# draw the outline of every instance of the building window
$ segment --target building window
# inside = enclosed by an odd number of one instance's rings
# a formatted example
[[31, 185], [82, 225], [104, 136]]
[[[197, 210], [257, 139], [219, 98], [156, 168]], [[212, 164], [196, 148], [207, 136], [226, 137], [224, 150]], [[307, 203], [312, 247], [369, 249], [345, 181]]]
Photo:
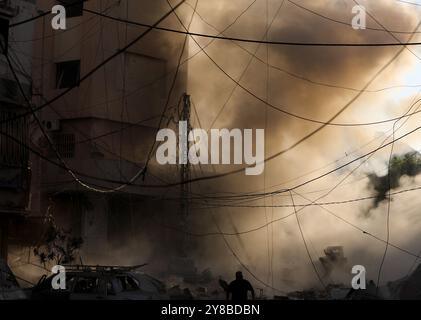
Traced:
[[28, 159], [28, 152], [25, 146], [27, 142], [27, 121], [25, 117], [14, 120], [6, 121], [9, 119], [16, 117], [19, 113], [0, 109], [0, 121], [4, 123], [0, 123], [0, 131], [5, 134], [0, 135], [0, 165], [21, 166], [26, 166]]
[[75, 60], [71, 61], [68, 61], [56, 63], [56, 88], [59, 89], [68, 88], [76, 86], [79, 84], [80, 76], [80, 60]]
[[83, 7], [84, 5], [82, 1], [80, 0], [62, 0], [58, 2], [65, 6], [66, 10], [66, 17], [68, 18], [82, 16], [83, 14]]
[[52, 137], [53, 142], [56, 149], [59, 154], [64, 158], [71, 159], [69, 158], [74, 158], [75, 154], [75, 136], [74, 134], [62, 133], [55, 133]]

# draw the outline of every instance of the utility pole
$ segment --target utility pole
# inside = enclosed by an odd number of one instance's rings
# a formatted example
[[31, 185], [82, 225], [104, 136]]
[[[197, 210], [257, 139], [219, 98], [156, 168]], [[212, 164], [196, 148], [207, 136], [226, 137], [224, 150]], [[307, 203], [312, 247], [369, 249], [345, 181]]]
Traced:
[[[189, 195], [190, 187], [189, 183], [183, 183], [190, 180], [191, 174], [190, 169], [190, 165], [188, 159], [188, 152], [189, 148], [188, 135], [191, 130], [190, 116], [191, 112], [191, 107], [190, 96], [186, 92], [183, 96], [183, 107], [180, 118], [180, 121], [184, 121], [187, 125], [183, 128], [187, 132], [180, 132], [181, 135], [185, 135], [188, 139], [182, 139], [179, 144], [185, 144], [180, 146], [180, 150], [183, 150], [184, 154], [182, 156], [183, 160], [180, 165], [180, 181], [182, 182], [180, 186], [180, 227], [185, 231], [188, 224], [189, 210]], [[187, 234], [183, 235], [182, 243], [180, 246], [182, 256], [186, 257], [188, 249], [189, 238]]]

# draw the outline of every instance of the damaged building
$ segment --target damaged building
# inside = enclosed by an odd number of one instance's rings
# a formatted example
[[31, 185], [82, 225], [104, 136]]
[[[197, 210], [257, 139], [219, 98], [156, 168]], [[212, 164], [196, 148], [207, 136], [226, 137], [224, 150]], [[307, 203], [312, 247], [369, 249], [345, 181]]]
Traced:
[[[53, 215], [56, 223], [83, 239], [82, 256], [87, 263], [105, 262], [124, 263], [120, 258], [130, 251], [132, 262], [142, 262], [165, 248], [174, 248], [174, 235], [165, 235], [166, 229], [158, 231], [157, 222], [165, 216], [178, 214], [178, 208], [171, 203], [159, 201], [163, 189], [143, 188], [135, 186], [140, 184], [151, 185], [161, 183], [160, 177], [152, 174], [158, 172], [168, 179], [178, 179], [178, 166], [168, 169], [156, 168], [154, 157], [148, 154], [153, 145], [158, 126], [162, 125], [160, 117], [165, 108], [174, 110], [186, 88], [187, 68], [180, 69], [173, 89], [174, 70], [183, 47], [184, 37], [171, 35], [153, 30], [123, 53], [96, 71], [88, 80], [81, 82], [81, 78], [118, 50], [147, 30], [147, 28], [102, 18], [89, 12], [91, 10], [132, 21], [142, 21], [152, 24], [171, 8], [149, 1], [100, 1], [95, 0], [67, 8], [67, 30], [52, 30], [49, 16], [36, 22], [36, 31], [42, 38], [34, 42], [34, 102], [40, 105], [63, 92], [72, 88], [64, 97], [55, 101], [42, 110], [40, 116], [45, 129], [52, 141], [52, 146], [40, 129], [35, 126], [32, 130], [32, 142], [51, 162], [34, 157], [32, 161], [32, 215], [43, 216], [47, 213]], [[57, 1], [38, 1], [39, 10], [48, 11]], [[61, 156], [63, 161], [57, 161], [57, 151]]]
[[[8, 44], [9, 55], [24, 92], [19, 89], [4, 55], [0, 56], [0, 111], [2, 120], [27, 112], [27, 116], [1, 126], [0, 149], [0, 251], [4, 260], [11, 256], [18, 266], [33, 262], [34, 248], [47, 241], [50, 223], [73, 239], [82, 239], [79, 261], [86, 263], [132, 264], [154, 261], [154, 269], [197, 277], [197, 270], [180, 246], [186, 237], [168, 226], [180, 225], [180, 205], [173, 201], [162, 201], [166, 197], [180, 197], [180, 188], [164, 189], [153, 186], [180, 180], [180, 166], [161, 166], [156, 163], [153, 151], [158, 127], [170, 127], [187, 102], [187, 63], [177, 69], [177, 64], [188, 55], [188, 42], [185, 36], [171, 34], [102, 17], [92, 12], [153, 24], [171, 9], [167, 4], [145, 1], [106, 1], [94, 0], [75, 5], [72, 1], [62, 1], [67, 7], [66, 30], [54, 30], [51, 25], [52, 14], [42, 14], [50, 11], [57, 2], [51, 0], [29, 1], [0, 1], [2, 43]], [[42, 106], [37, 112], [37, 117], [31, 117], [25, 97], [35, 106]], [[106, 63], [102, 67], [96, 68], [131, 41], [132, 46]], [[9, 25], [40, 14], [41, 18], [9, 28]], [[174, 15], [162, 23], [178, 23]], [[168, 265], [168, 258], [177, 262]], [[93, 70], [92, 75], [84, 79]], [[64, 93], [63, 97], [54, 99]]]

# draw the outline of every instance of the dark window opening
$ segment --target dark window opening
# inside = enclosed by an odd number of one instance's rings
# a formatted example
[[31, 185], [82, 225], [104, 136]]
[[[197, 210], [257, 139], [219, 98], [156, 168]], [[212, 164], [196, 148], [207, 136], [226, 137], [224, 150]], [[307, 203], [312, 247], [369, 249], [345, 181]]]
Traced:
[[64, 158], [70, 159], [75, 157], [75, 138], [74, 134], [60, 133], [58, 133], [53, 135], [53, 142], [56, 149], [59, 154]]
[[0, 120], [3, 124], [0, 124], [0, 130], [5, 134], [0, 137], [0, 165], [23, 166], [27, 166], [28, 156], [28, 152], [24, 145], [27, 141], [28, 124], [26, 118], [22, 118], [13, 120], [9, 120], [19, 115], [19, 113], [6, 110], [0, 110]]
[[83, 14], [83, 8], [84, 4], [82, 3], [85, 1], [77, 0], [60, 0], [59, 3], [65, 6], [66, 10], [66, 18], [76, 17], [84, 15]]
[[78, 85], [80, 78], [80, 60], [74, 60], [70, 61], [60, 62], [56, 64], [56, 89], [70, 88]]

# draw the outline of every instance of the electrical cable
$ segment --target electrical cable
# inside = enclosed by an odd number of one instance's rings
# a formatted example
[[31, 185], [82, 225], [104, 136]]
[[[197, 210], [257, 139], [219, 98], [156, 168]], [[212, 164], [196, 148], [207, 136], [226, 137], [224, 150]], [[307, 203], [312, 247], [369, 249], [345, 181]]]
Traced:
[[[303, 235], [300, 223], [298, 217], [294, 202], [291, 190], [289, 190], [291, 197], [292, 203], [293, 201], [295, 215], [297, 219], [298, 225], [300, 229], [301, 234], [305, 245], [306, 247], [307, 252], [309, 255], [310, 261], [312, 261], [312, 259], [307, 246], [306, 243], [305, 239]], [[314, 268], [317, 275], [323, 286], [324, 288], [324, 284], [321, 278], [318, 273], [317, 268], [315, 268], [315, 266], [313, 262], [312, 263]], [[180, 23], [183, 25], [182, 21], [179, 18]], [[218, 227], [218, 228], [220, 232], [219, 225]], [[175, 14], [177, 15], [176, 12]]]
[[[39, 119], [37, 119], [38, 123], [39, 127], [40, 125], [41, 130], [49, 143], [51, 148], [54, 150], [55, 148], [47, 134], [43, 128], [42, 123], [41, 125]], [[25, 97], [25, 93], [21, 90], [21, 92], [25, 99], [27, 104], [30, 105], [30, 104], [29, 100]], [[63, 161], [64, 168], [65, 166], [68, 170], [67, 170], [72, 176], [73, 178], [73, 175], [71, 170], [69, 171], [69, 169], [67, 165]], [[62, 119], [63, 117], [51, 106], [50, 106], [54, 112], [58, 114]], [[61, 156], [55, 149], [56, 155], [58, 155], [58, 158], [61, 158]], [[19, 60], [16, 56], [17, 62], [20, 66], [21, 65]], [[113, 153], [106, 149], [103, 149], [107, 152], [113, 154]], [[13, 68], [14, 67], [10, 66], [12, 73], [14, 72]], [[10, 53], [13, 53], [13, 51], [9, 49]], [[25, 73], [26, 72], [22, 69], [24, 71], [21, 71]], [[44, 98], [42, 95], [40, 96], [43, 98]], [[81, 131], [77, 129], [75, 129], [78, 131]], [[35, 114], [36, 118], [39, 118], [36, 116]], [[82, 134], [83, 135], [84, 135], [83, 131]], [[22, 68], [24, 67], [22, 66], [21, 66]], [[124, 159], [124, 160], [128, 161], [125, 159]], [[79, 182], [76, 180], [75, 180], [75, 181]]]
[[[89, 190], [101, 193], [113, 193], [119, 191], [128, 186], [128, 183], [125, 183], [117, 187], [110, 189], [100, 189], [91, 186], [79, 179], [67, 166], [56, 150], [54, 150], [60, 161], [65, 166], [67, 170], [78, 183]], [[109, 57], [100, 64], [86, 75], [79, 80], [79, 83], [91, 75], [101, 67], [98, 66], [103, 66], [109, 61], [129, 48], [136, 43], [153, 29], [149, 28], [148, 30], [144, 32], [133, 40], [122, 49], [119, 50], [114, 54]], [[137, 180], [145, 171], [147, 167], [147, 162], [145, 167], [139, 170], [129, 181], [131, 183]], [[170, 11], [155, 23], [154, 26], [158, 25], [170, 15], [172, 11]], [[174, 10], [180, 6], [185, 0], [181, 0], [175, 7]], [[51, 141], [47, 138], [51, 147], [55, 148]], [[73, 86], [63, 92], [68, 92], [75, 87]], [[31, 109], [34, 116], [36, 110]], [[41, 123], [40, 125], [41, 130], [44, 131]], [[164, 112], [167, 111], [165, 107]]]
[[[381, 261], [378, 272], [376, 286], [376, 295], [377, 297], [379, 293], [381, 277], [383, 268], [387, 254], [389, 246], [390, 238], [390, 224], [391, 202], [391, 188], [392, 190], [391, 181], [391, 162], [393, 154], [394, 148], [394, 144], [392, 144], [391, 147], [388, 163], [388, 173], [387, 177], [388, 185], [388, 197], [387, 206], [386, 229], [386, 244], [384, 252], [382, 256]], [[395, 134], [395, 123], [394, 125], [392, 138], [393, 137], [394, 139]]]
[[[209, 132], [211, 128], [213, 128], [215, 124], [228, 104], [244, 76], [245, 76], [250, 66], [253, 61], [253, 57], [256, 57], [256, 55], [262, 44], [258, 44], [256, 47], [249, 60], [242, 72], [238, 80], [234, 85], [233, 89], [231, 90], [229, 95], [220, 109], [217, 113], [216, 117], [214, 119], [211, 123], [207, 131]], [[262, 37], [262, 39], [266, 39], [270, 28], [271, 28], [282, 8], [284, 4], [285, 0], [283, 0], [277, 10], [270, 24], [267, 25], [264, 33]]]
[[[79, 86], [83, 82], [89, 78], [105, 65], [112, 60], [121, 54], [125, 52], [143, 38], [147, 35], [157, 26], [165, 20], [171, 15], [170, 11], [163, 16], [154, 24], [138, 36], [133, 39], [130, 43], [126, 44], [123, 48], [116, 50], [116, 52], [110, 56], [101, 63], [96, 66], [79, 79], [78, 84], [72, 86], [64, 90], [59, 94], [42, 105], [35, 108], [34, 109], [35, 112], [40, 110], [60, 99], [62, 97]], [[0, 122], [0, 124], [20, 118], [31, 114], [31, 112], [27, 112]], [[186, 0], [182, 0], [176, 5], [176, 9], [177, 8], [182, 5]]]
[[[362, 95], [364, 91], [361, 91], [356, 95], [338, 111], [324, 124], [320, 126], [286, 148], [280, 151], [265, 159], [264, 162], [270, 161], [288, 152], [304, 142], [322, 130], [330, 123], [340, 115]], [[363, 88], [363, 90], [369, 87], [387, 67], [391, 65], [401, 54], [405, 49], [407, 47], [402, 47], [395, 55], [374, 74], [366, 84]], [[233, 175], [239, 173], [243, 172], [246, 168], [242, 168], [223, 173], [201, 177], [202, 178], [191, 179], [190, 181], [182, 182], [179, 183], [191, 183], [199, 181], [210, 180], [216, 179]], [[223, 72], [226, 72], [207, 54], [206, 50], [202, 50], [214, 64]], [[195, 40], [193, 36], [192, 38], [200, 48], [204, 48]], [[415, 29], [416, 30], [421, 26], [421, 20]]]
[[[402, 115], [400, 119], [395, 122], [395, 124], [400, 120], [405, 118], [405, 121], [399, 128], [399, 129], [403, 127], [403, 125], [410, 119], [404, 117], [411, 112], [412, 109], [421, 99], [419, 99], [412, 103], [409, 109]], [[357, 168], [353, 169], [348, 175], [348, 176], [352, 174], [352, 173], [366, 162], [370, 157], [374, 155], [374, 153], [373, 153], [369, 155], [369, 157], [358, 165]], [[384, 139], [380, 146], [381, 146], [393, 135], [389, 135], [386, 139]], [[258, 197], [268, 195], [264, 193], [262, 194], [257, 194]], [[253, 194], [248, 193], [248, 194], [239, 197], [241, 197], [255, 195]], [[339, 183], [342, 184], [343, 180]], [[414, 101], [416, 98], [415, 96]], [[419, 108], [420, 107], [416, 108], [419, 109]], [[393, 130], [395, 129], [393, 128], [392, 128]], [[329, 194], [331, 192], [330, 190]]]
[[294, 209], [294, 214], [296, 218], [298, 228], [306, 251], [310, 262], [316, 275], [316, 276], [324, 290], [327, 291], [326, 286], [318, 271], [316, 266], [313, 260], [308, 247], [301, 225], [298, 215], [295, 205], [293, 196], [291, 190], [290, 192], [291, 202], [292, 202]]
[[402, 0], [395, 0], [398, 2], [411, 5], [417, 6], [421, 6], [421, 4], [408, 1]]
[[[4, 132], [0, 131], [0, 135], [2, 135], [23, 146], [37, 156], [54, 165], [63, 168], [59, 163], [53, 161], [25, 144], [14, 137]], [[367, 235], [381, 242], [386, 243], [386, 241], [364, 230], [344, 219], [336, 215], [335, 217], [355, 228]], [[230, 236], [234, 236], [242, 234], [246, 234], [258, 231], [266, 227], [266, 224], [261, 226], [245, 231], [233, 233], [222, 233], [225, 235]], [[390, 246], [410, 255], [417, 258], [421, 258], [420, 254], [415, 254], [407, 250], [397, 246], [392, 243], [389, 243]], [[220, 235], [219, 233], [207, 233], [203, 234], [193, 233], [189, 232], [188, 234], [192, 236], [199, 237], [204, 237]], [[418, 190], [421, 190], [421, 187], [417, 187], [403, 190], [393, 193], [390, 195], [396, 195]], [[295, 213], [292, 213], [272, 221], [269, 224], [275, 223], [291, 217]], [[90, 178], [97, 179], [99, 178], [83, 175], [82, 173], [78, 173], [79, 175], [84, 176]], [[323, 207], [324, 203], [319, 203], [319, 206], [325, 210], [329, 210]], [[165, 225], [165, 228], [178, 229], [171, 226]], [[111, 181], [105, 180], [105, 181], [113, 183], [121, 183], [119, 182]], [[165, 200], [165, 198], [156, 199], [160, 201]], [[300, 208], [297, 212], [302, 210]], [[303, 196], [300, 194], [301, 198]]]
[[32, 114], [36, 120], [37, 123], [43, 135], [48, 143], [50, 147], [54, 152], [57, 158], [61, 163], [66, 170], [72, 177], [72, 178], [82, 186], [92, 191], [98, 192], [105, 193], [111, 192], [111, 190], [99, 189], [90, 186], [79, 178], [76, 175], [67, 165], [66, 161], [64, 159], [58, 151], [50, 137], [47, 133], [40, 119], [37, 114], [33, 110], [31, 103], [26, 95], [24, 90], [16, 73], [9, 57], [7, 53], [5, 56], [11, 71], [19, 88], [20, 92]]
[[[172, 81], [170, 89], [167, 96], [166, 103], [164, 108], [156, 130], [156, 135], [160, 131], [165, 114], [169, 106], [172, 96], [174, 90], [177, 83], [177, 79], [180, 71], [181, 66], [182, 58], [186, 49], [188, 37], [187, 35], [184, 39], [183, 43], [177, 63], [177, 67]], [[157, 142], [155, 139], [149, 151], [146, 159], [145, 170], [147, 170], [150, 161], [152, 157], [155, 146]], [[189, 29], [194, 19], [194, 13], [193, 13], [188, 24]], [[168, 4], [174, 13], [177, 7], [173, 8], [169, 1], [167, 0]], [[197, 6], [197, 0], [196, 3]]]
[[[322, 18], [330, 21], [333, 22], [344, 25], [348, 27], [352, 27], [352, 24], [336, 19], [327, 16], [310, 9], [291, 0], [286, 0], [290, 3], [299, 8], [312, 14]], [[415, 31], [417, 32], [411, 31], [410, 31], [388, 30], [391, 32], [395, 34], [416, 34], [421, 33], [421, 31]], [[386, 32], [385, 30], [381, 28], [367, 27], [364, 29], [374, 31]], [[402, 2], [404, 1], [399, 1]]]
[[[239, 232], [219, 232], [197, 233], [191, 232], [180, 229], [174, 226], [161, 224], [163, 227], [187, 234], [194, 237], [203, 237], [220, 236], [221, 234], [227, 236], [234, 236], [243, 235], [256, 232], [267, 227], [264, 225], [251, 229]], [[331, 211], [321, 206], [321, 208], [328, 212], [333, 216], [355, 229], [372, 238], [382, 243], [386, 243], [386, 240], [382, 239], [379, 237], [369, 232], [341, 217], [335, 214]], [[412, 252], [408, 250], [396, 245], [392, 243], [389, 243], [390, 246], [410, 256], [420, 259], [421, 255]], [[269, 222], [271, 224], [285, 220], [290, 217], [294, 216], [294, 212]], [[293, 189], [292, 192], [296, 193]], [[296, 194], [302, 197], [302, 195]], [[301, 210], [297, 210], [298, 213]]]
[[[376, 287], [376, 296], [378, 296], [382, 271], [388, 251], [390, 238], [390, 223], [391, 205], [391, 201], [390, 194], [392, 186], [391, 185], [391, 164], [394, 148], [394, 143], [392, 143], [388, 163], [388, 173], [387, 177], [388, 183], [388, 198], [387, 213], [386, 230], [387, 234], [386, 239], [386, 244], [383, 256], [382, 257], [380, 265], [378, 272]], [[366, 14], [391, 35], [395, 39], [398, 41], [400, 40], [392, 33], [377, 19], [370, 12], [366, 10]], [[394, 123], [393, 127], [392, 140], [393, 142], [395, 135], [395, 126], [399, 120]], [[406, 49], [411, 52], [419, 61], [421, 58], [414, 52], [408, 48]], [[356, 5], [360, 6], [357, 0], [352, 0]]]
[[[276, 70], [289, 76], [308, 83], [312, 85], [315, 85], [330, 88], [346, 90], [350, 91], [359, 92], [360, 89], [352, 87], [338, 85], [331, 83], [324, 82], [306, 77], [280, 67], [273, 64], [269, 64], [270, 68]], [[396, 85], [372, 90], [367, 89], [363, 92], [372, 93], [376, 93], [388, 90], [399, 88], [416, 88], [421, 86], [421, 85]], [[246, 53], [252, 56], [257, 60], [263, 64], [266, 64], [264, 60], [255, 54], [245, 47], [234, 41], [230, 41], [235, 45]], [[219, 34], [224, 35], [224, 32], [220, 30], [210, 23], [201, 15], [197, 11], [196, 15], [207, 25], [213, 29]], [[189, 59], [194, 57], [196, 55], [192, 55]], [[190, 5], [187, 1], [185, 5]], [[196, 54], [201, 52], [200, 49]]]
[[[21, 21], [12, 24], [11, 23], [9, 27], [11, 28], [19, 26], [36, 20], [50, 14], [51, 12], [52, 11], [47, 11], [38, 15]], [[82, 4], [87, 0], [81, 0], [79, 1], [75, 1], [69, 4], [66, 4], [65, 8], [70, 8], [80, 4]]]
[[[326, 125], [333, 126], [343, 126], [347, 127], [360, 126], [366, 126], [377, 125], [395, 121], [397, 118], [376, 121], [364, 123], [342, 123], [326, 122], [305, 117], [287, 111], [285, 107], [281, 108], [268, 103], [263, 99], [259, 97], [246, 88], [240, 84], [236, 84], [239, 86], [245, 91], [263, 103], [267, 105], [273, 109], [281, 112], [287, 115], [303, 120], [310, 122]], [[99, 16], [104, 17], [108, 17], [107, 15], [102, 13], [96, 12]], [[236, 82], [232, 77], [222, 70], [232, 81]], [[50, 102], [54, 102], [64, 94], [61, 94], [60, 97], [52, 98], [54, 99]], [[36, 112], [37, 111], [45, 107], [45, 105], [36, 108]], [[358, 91], [361, 92], [366, 92], [366, 88]], [[92, 10], [84, 9], [84, 10], [89, 12]], [[81, 82], [83, 81], [83, 77], [80, 81]], [[202, 52], [204, 48], [201, 47]], [[219, 65], [216, 66], [221, 69]], [[394, 87], [384, 88], [387, 89]], [[412, 87], [418, 87], [416, 85]], [[217, 62], [213, 61], [215, 64]]]
[[[236, 41], [246, 43], [250, 43], [274, 45], [293, 46], [300, 46], [305, 47], [309, 46], [324, 47], [390, 47], [413, 46], [417, 46], [421, 45], [421, 42], [408, 42], [404, 44], [400, 42], [366, 43], [335, 43], [319, 42], [321, 43], [313, 42], [300, 42], [278, 41], [269, 41], [246, 38], [219, 36], [208, 34], [184, 31], [164, 27], [152, 26], [149, 24], [132, 21], [102, 14], [85, 8], [84, 11], [94, 14], [101, 15], [109, 19], [121, 22], [148, 28], [153, 27], [153, 29], [174, 33], [187, 35], [189, 36], [214, 39], [228, 41]], [[414, 35], [414, 31], [409, 34]]]

